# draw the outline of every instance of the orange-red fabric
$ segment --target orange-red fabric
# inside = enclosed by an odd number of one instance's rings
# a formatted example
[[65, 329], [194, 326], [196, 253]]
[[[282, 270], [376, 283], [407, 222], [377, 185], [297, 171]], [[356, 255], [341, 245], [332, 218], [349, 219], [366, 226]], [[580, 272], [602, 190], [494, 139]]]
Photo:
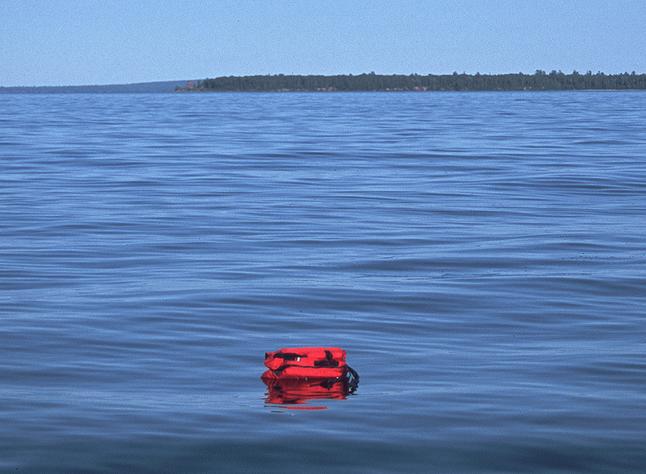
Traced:
[[346, 353], [343, 349], [337, 348], [315, 347], [302, 347], [298, 348], [284, 348], [274, 352], [265, 353], [265, 366], [270, 370], [263, 374], [263, 379], [296, 378], [334, 378], [344, 376], [346, 369]]
[[298, 378], [323, 378], [325, 379], [342, 377], [345, 373], [346, 367], [334, 368], [302, 367], [290, 366], [278, 372], [270, 370], [267, 370], [262, 376], [263, 380]]

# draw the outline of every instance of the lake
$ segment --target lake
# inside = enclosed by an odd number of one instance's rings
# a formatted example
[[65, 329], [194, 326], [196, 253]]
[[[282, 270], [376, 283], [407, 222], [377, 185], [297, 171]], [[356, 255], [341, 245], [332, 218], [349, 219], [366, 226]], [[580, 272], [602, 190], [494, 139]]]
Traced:
[[[330, 93], [0, 95], [0, 471], [41, 472], [520, 472], [644, 472], [646, 462], [646, 92]], [[261, 379], [264, 352], [292, 346], [339, 346], [362, 378], [357, 391], [347, 397], [306, 400], [300, 405], [274, 403]]]

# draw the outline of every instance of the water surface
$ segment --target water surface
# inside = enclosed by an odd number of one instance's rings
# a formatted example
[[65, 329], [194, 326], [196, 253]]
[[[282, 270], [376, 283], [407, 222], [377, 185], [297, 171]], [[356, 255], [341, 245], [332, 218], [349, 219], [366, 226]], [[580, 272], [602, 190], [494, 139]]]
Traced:
[[[644, 471], [646, 460], [646, 93], [638, 92], [419, 93], [103, 95], [0, 95], [0, 471], [301, 472]], [[362, 377], [359, 390], [345, 400], [315, 400], [327, 410], [289, 410], [266, 402], [266, 387], [260, 380], [264, 351], [299, 345], [341, 345]]]

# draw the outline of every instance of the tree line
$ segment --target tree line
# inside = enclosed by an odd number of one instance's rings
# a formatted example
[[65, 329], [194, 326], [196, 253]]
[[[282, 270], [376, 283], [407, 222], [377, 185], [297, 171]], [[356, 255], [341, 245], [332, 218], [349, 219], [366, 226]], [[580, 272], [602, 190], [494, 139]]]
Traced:
[[507, 74], [475, 74], [457, 73], [441, 75], [400, 74], [386, 75], [372, 73], [341, 75], [284, 75], [224, 76], [192, 82], [183, 87], [178, 87], [177, 91], [244, 91], [255, 92], [282, 91], [483, 91], [560, 90], [613, 89], [646, 89], [646, 74], [627, 73], [611, 74], [574, 71], [568, 74], [558, 71], [546, 72], [538, 69], [534, 74], [513, 73]]

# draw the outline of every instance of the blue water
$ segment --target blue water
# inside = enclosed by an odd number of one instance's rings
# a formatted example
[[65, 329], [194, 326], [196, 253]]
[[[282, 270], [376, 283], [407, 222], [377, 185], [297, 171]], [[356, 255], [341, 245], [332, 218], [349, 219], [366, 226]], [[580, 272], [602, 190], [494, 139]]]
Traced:
[[[0, 471], [207, 472], [637, 472], [646, 470], [646, 92], [560, 92], [549, 93], [58, 95], [0, 95]], [[307, 402], [325, 410], [297, 410], [269, 403], [261, 376], [265, 351], [301, 345], [340, 345], [362, 378], [357, 392], [343, 400], [326, 399]]]

